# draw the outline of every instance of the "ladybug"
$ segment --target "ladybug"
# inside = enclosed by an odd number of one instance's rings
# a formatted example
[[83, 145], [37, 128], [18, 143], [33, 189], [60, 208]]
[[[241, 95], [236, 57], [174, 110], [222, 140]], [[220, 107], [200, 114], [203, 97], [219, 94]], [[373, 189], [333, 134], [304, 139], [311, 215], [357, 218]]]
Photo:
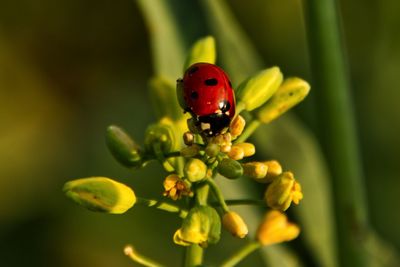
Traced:
[[232, 86], [228, 76], [223, 70], [214, 64], [206, 63], [195, 63], [186, 70], [183, 79], [177, 80], [178, 96], [179, 101], [185, 112], [189, 112], [194, 119], [195, 125], [199, 132], [209, 137], [218, 135], [226, 131], [229, 126], [231, 121], [235, 114], [235, 98]]

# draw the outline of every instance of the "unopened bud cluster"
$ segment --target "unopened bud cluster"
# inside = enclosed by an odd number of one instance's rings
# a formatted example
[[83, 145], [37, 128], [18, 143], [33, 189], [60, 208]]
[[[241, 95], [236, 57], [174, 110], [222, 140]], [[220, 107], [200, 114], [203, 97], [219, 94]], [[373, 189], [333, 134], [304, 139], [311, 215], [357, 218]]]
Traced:
[[[173, 240], [177, 245], [188, 246], [196, 244], [204, 248], [219, 241], [222, 227], [234, 236], [240, 238], [247, 237], [248, 230], [245, 220], [237, 212], [230, 210], [214, 178], [218, 175], [230, 179], [251, 179], [266, 187], [264, 196], [265, 204], [269, 209], [258, 229], [256, 239], [262, 246], [288, 241], [297, 237], [300, 231], [298, 226], [288, 221], [284, 213], [293, 203], [298, 204], [303, 197], [301, 186], [292, 172], [284, 170], [279, 162], [275, 160], [257, 161], [250, 158], [256, 154], [256, 145], [245, 141], [251, 133], [242, 112], [247, 110], [252, 120], [247, 122], [269, 123], [298, 103], [308, 94], [309, 86], [306, 82], [298, 78], [291, 78], [284, 80], [283, 75], [277, 66], [261, 71], [250, 77], [239, 85], [235, 92], [237, 114], [229, 120], [225, 129], [211, 136], [203, 134], [199, 129], [194, 118], [186, 118], [179, 106], [184, 102], [181, 85], [174, 89], [171, 82], [161, 77], [154, 77], [150, 83], [150, 91], [155, 108], [157, 121], [146, 128], [144, 140], [141, 146], [123, 129], [113, 125], [108, 128], [106, 134], [107, 147], [118, 162], [127, 167], [135, 169], [144, 167], [151, 161], [158, 161], [166, 172], [163, 184], [156, 184], [160, 189], [161, 198], [152, 202], [160, 203], [157, 207], [176, 212], [168, 209], [172, 204], [163, 206], [164, 202], [185, 203], [182, 223], [173, 236]], [[67, 182], [63, 188], [66, 195], [77, 203], [90, 210], [117, 214], [126, 212], [138, 201], [132, 189], [125, 185], [105, 177], [90, 177]], [[185, 69], [194, 63], [201, 62], [216, 63], [215, 43], [213, 37], [206, 37], [193, 45], [185, 64]], [[214, 203], [208, 199], [208, 190], [214, 194]], [[134, 255], [133, 250], [129, 246], [125, 254]], [[186, 200], [179, 202], [182, 198]]]

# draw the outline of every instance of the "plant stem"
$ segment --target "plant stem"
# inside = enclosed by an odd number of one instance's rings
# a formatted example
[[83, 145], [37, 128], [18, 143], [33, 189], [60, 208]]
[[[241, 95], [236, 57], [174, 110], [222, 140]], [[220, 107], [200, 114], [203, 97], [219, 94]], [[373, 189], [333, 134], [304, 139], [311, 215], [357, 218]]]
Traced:
[[162, 201], [157, 200], [153, 199], [147, 199], [139, 197], [137, 197], [137, 202], [136, 204], [142, 205], [147, 207], [151, 207], [173, 213], [178, 213], [179, 217], [184, 218], [185, 218], [188, 212], [187, 210], [181, 208], [180, 206]]
[[222, 267], [233, 267], [250, 254], [262, 246], [261, 245], [259, 242], [255, 241], [248, 243], [242, 247], [220, 265]]
[[259, 120], [255, 119], [251, 121], [240, 136], [233, 142], [236, 143], [240, 143], [246, 141], [254, 132], [261, 124], [261, 123]]
[[164, 266], [160, 264], [151, 259], [148, 258], [136, 252], [134, 248], [130, 245], [129, 245], [125, 247], [124, 252], [131, 260], [140, 264], [144, 266], [151, 267], [161, 267]]
[[[266, 204], [265, 200], [246, 199], [234, 199], [232, 200], [225, 200], [225, 202], [228, 206], [239, 205], [249, 205], [262, 206], [266, 206]], [[215, 205], [219, 205], [219, 202], [212, 202], [211, 204]]]
[[342, 42], [339, 27], [337, 8], [335, 0], [306, 0], [305, 5], [305, 16], [307, 20], [307, 27], [314, 84], [314, 91], [317, 97], [317, 110], [320, 133], [320, 138], [329, 166], [332, 176], [332, 180], [338, 237], [338, 246], [340, 258], [340, 266], [368, 266], [368, 258], [366, 252], [362, 250], [362, 245], [368, 225], [368, 218], [362, 173], [353, 111], [351, 107], [350, 88], [346, 61], [342, 47]]
[[229, 212], [229, 208], [226, 203], [222, 194], [222, 193], [215, 182], [212, 178], [207, 178], [209, 179], [206, 179], [207, 184], [210, 186], [214, 193], [214, 194], [216, 197], [220, 206], [221, 206], [224, 212], [225, 213]]
[[[203, 252], [204, 254], [203, 248], [196, 244], [194, 244], [186, 248], [186, 250], [184, 266], [187, 267], [201, 266], [203, 261]], [[199, 206], [200, 205], [207, 205], [208, 199], [209, 188], [208, 184], [203, 183], [205, 184], [198, 185], [195, 189], [195, 198], [196, 200], [194, 204], [195, 205]]]

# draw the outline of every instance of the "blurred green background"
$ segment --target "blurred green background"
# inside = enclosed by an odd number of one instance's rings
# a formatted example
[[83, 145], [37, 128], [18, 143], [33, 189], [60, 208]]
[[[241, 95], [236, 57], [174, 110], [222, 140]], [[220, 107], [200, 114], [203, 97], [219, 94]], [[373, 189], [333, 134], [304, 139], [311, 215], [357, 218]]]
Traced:
[[[147, 92], [147, 81], [154, 74], [149, 36], [151, 32], [136, 1], [51, 1], [3, 0], [0, 4], [0, 241], [0, 266], [136, 266], [122, 254], [124, 244], [133, 243], [139, 251], [176, 267], [182, 258], [182, 250], [172, 243], [172, 233], [178, 228], [180, 220], [172, 215], [138, 206], [124, 215], [114, 216], [88, 212], [69, 201], [61, 192], [62, 185], [69, 179], [98, 175], [116, 178], [130, 185], [142, 196], [157, 197], [162, 190], [163, 170], [156, 164], [134, 173], [118, 165], [104, 145], [104, 129], [110, 124], [122, 125], [137, 140], [142, 141], [144, 129], [154, 118]], [[400, 149], [400, 118], [398, 80], [400, 69], [400, 2], [392, 0], [384, 1], [355, 1], [339, 1], [351, 79], [353, 100], [365, 177], [371, 225], [393, 250], [400, 249], [400, 214], [397, 208], [400, 191], [400, 169], [398, 153]], [[309, 54], [306, 41], [301, 1], [277, 0], [257, 0], [249, 1], [227, 0], [230, 9], [266, 66], [279, 65], [286, 76], [295, 75], [310, 80]], [[195, 1], [171, 0], [170, 14], [180, 22], [183, 43], [186, 47], [198, 38], [213, 33], [213, 25], [201, 0]], [[314, 109], [316, 99], [311, 91], [310, 97], [294, 111], [309, 130], [311, 136], [318, 132]], [[207, 260], [211, 265], [219, 261], [241, 243], [224, 233], [223, 241], [209, 250]], [[289, 248], [301, 255], [305, 266], [320, 266], [311, 249], [300, 240]], [[239, 266], [263, 266], [260, 255], [256, 253]], [[308, 209], [304, 201], [302, 209]], [[235, 60], [234, 53], [229, 60]]]

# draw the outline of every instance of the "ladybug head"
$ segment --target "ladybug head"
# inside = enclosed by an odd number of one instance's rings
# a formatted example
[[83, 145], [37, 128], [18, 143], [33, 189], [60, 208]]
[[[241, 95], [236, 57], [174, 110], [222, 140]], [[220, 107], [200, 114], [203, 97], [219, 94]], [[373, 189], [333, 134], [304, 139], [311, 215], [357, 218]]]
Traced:
[[227, 115], [223, 113], [214, 113], [214, 114], [203, 116], [198, 117], [197, 123], [198, 123], [197, 127], [207, 136], [209, 136], [209, 137], [218, 135], [222, 132], [223, 132], [229, 127], [231, 120], [231, 118]]

